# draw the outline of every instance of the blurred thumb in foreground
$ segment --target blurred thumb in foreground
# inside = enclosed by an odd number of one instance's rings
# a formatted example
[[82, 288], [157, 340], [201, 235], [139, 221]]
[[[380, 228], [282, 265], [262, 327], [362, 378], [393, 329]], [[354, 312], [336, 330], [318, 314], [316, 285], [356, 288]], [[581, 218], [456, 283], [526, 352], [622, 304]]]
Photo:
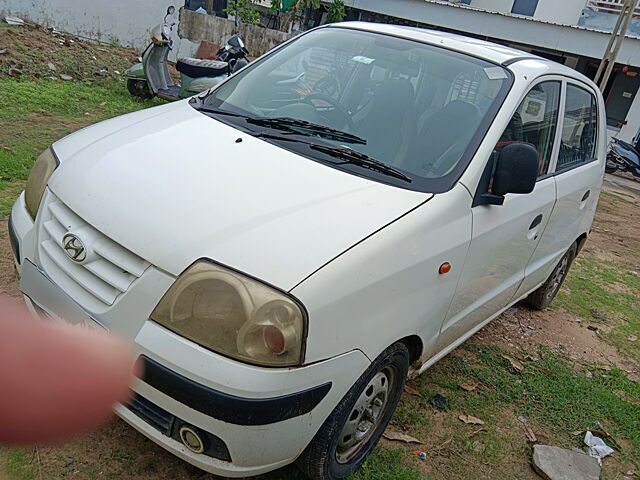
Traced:
[[7, 298], [0, 297], [0, 443], [24, 444], [62, 439], [91, 429], [110, 416], [113, 403], [127, 401], [134, 372], [132, 349], [124, 342], [105, 333], [63, 325], [55, 325], [33, 319], [24, 306]]

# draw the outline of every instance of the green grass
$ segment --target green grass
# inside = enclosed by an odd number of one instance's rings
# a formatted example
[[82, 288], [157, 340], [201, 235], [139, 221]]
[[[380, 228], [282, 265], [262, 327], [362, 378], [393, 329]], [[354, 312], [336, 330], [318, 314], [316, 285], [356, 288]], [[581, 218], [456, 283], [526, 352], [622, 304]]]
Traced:
[[623, 353], [634, 358], [640, 358], [640, 341], [631, 342], [627, 339], [631, 334], [640, 337], [640, 276], [631, 273], [628, 267], [618, 263], [602, 261], [592, 257], [578, 257], [574, 263], [564, 286], [555, 301], [555, 305], [587, 320], [590, 324], [605, 323], [613, 326], [612, 330], [604, 335], [605, 340], [614, 345]]
[[[482, 419], [489, 425], [501, 421], [502, 411], [509, 408], [517, 415], [523, 415], [550, 430], [570, 446], [578, 446], [578, 439], [572, 440], [568, 432], [591, 429], [602, 429], [604, 424], [614, 437], [627, 439], [632, 449], [625, 453], [632, 458], [640, 458], [640, 406], [631, 402], [640, 402], [640, 384], [630, 381], [621, 370], [575, 370], [566, 360], [547, 350], [540, 350], [540, 360], [521, 360], [525, 367], [524, 372], [516, 372], [502, 355], [504, 351], [500, 348], [467, 344], [461, 347], [465, 354], [448, 357], [415, 381], [414, 387], [437, 389], [449, 399], [452, 410], [473, 415]], [[470, 381], [477, 381], [494, 388], [468, 392], [462, 390], [459, 385]], [[622, 398], [614, 392], [625, 392], [626, 398]], [[427, 400], [420, 400], [423, 408]]]
[[36, 81], [18, 81], [11, 79], [0, 79], [0, 153], [0, 215], [5, 216], [27, 177], [30, 169], [38, 154], [56, 140], [87, 125], [119, 115], [158, 104], [158, 100], [153, 101], [143, 100], [131, 96], [121, 82], [112, 81], [102, 85], [97, 85], [90, 82], [68, 82], [62, 83], [48, 80]]
[[7, 475], [13, 480], [31, 480], [37, 477], [37, 467], [35, 455], [35, 452], [22, 449], [10, 449], [6, 451], [4, 468]]
[[155, 102], [141, 100], [131, 96], [123, 85], [115, 82], [106, 86], [75, 82], [61, 83], [52, 81], [20, 82], [3, 78], [0, 82], [0, 90], [4, 93], [0, 98], [0, 125], [2, 129], [0, 136], [0, 178], [4, 180], [25, 179], [33, 162], [39, 153], [56, 140], [82, 127], [105, 119], [154, 105]]
[[396, 449], [388, 449], [378, 448], [367, 460], [363, 466], [353, 475], [349, 477], [352, 480], [426, 480], [427, 477], [420, 473], [419, 469], [414, 465], [409, 453], [404, 450]]

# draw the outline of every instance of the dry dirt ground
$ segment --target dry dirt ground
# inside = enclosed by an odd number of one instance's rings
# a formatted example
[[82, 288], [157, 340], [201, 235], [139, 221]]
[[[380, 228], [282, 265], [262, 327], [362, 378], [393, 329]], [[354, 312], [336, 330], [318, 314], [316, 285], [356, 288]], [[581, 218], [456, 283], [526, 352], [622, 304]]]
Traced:
[[[215, 478], [179, 460], [140, 435], [119, 419], [114, 418], [95, 431], [62, 445], [38, 447], [24, 450], [26, 461], [37, 466], [38, 478], [65, 478], [82, 479], [107, 478], [168, 480], [173, 479], [192, 479], [211, 480]], [[589, 328], [590, 324], [577, 316], [556, 307], [537, 313], [517, 304], [472, 338], [469, 343], [483, 345], [499, 345], [512, 352], [533, 351], [541, 345], [578, 364], [600, 365], [606, 369], [617, 366], [637, 381], [640, 376], [639, 359], [623, 355], [615, 347], [604, 341], [602, 334]], [[640, 261], [635, 250], [623, 249], [625, 243], [639, 244], [640, 238], [637, 216], [640, 211], [640, 196], [636, 191], [606, 182], [605, 191], [591, 237], [581, 255], [605, 259], [614, 257], [631, 268], [640, 269]], [[455, 464], [461, 460], [451, 450], [428, 441], [421, 448], [429, 451], [429, 466], [423, 469], [429, 478], [460, 478], [455, 473]], [[0, 292], [18, 297], [18, 283], [13, 271], [10, 249], [6, 232], [6, 218], [0, 221]], [[503, 478], [538, 479], [529, 464], [528, 450], [524, 441], [523, 446], [516, 448], [508, 459], [510, 473]], [[429, 412], [429, 430], [434, 440], [452, 429], [444, 413]], [[522, 437], [523, 426], [512, 413], [506, 412], [496, 428], [508, 438], [515, 432]], [[484, 465], [476, 465], [477, 478], [492, 478], [496, 471]], [[298, 477], [288, 470], [272, 476], [268, 479], [292, 478]], [[554, 435], [539, 426], [535, 433], [543, 440]], [[611, 195], [623, 196], [627, 201], [613, 202]], [[469, 352], [458, 350], [450, 354], [454, 356], [466, 356]], [[382, 444], [389, 447], [397, 446], [384, 439]], [[478, 442], [471, 442], [469, 448], [477, 448]], [[636, 478], [616, 475], [607, 478]], [[473, 439], [476, 429], [468, 434]], [[629, 468], [628, 463], [617, 471]]]

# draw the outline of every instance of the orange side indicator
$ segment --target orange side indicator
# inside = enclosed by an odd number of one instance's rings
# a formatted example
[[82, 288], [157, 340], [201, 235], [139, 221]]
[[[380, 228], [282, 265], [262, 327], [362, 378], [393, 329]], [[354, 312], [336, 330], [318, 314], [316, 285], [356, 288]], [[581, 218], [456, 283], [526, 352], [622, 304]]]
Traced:
[[446, 262], [442, 264], [439, 269], [439, 274], [445, 274], [449, 273], [451, 269], [451, 264], [448, 262]]

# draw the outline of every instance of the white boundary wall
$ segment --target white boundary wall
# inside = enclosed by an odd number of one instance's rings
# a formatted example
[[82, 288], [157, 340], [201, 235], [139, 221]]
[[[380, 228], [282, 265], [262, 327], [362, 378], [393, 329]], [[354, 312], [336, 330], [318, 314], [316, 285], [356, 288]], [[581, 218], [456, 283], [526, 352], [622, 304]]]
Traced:
[[[174, 4], [176, 8], [173, 21], [178, 22], [178, 8], [183, 4], [170, 0], [161, 1], [155, 0], [112, 0], [108, 1], [98, 0], [0, 0], [0, 15], [12, 15], [79, 36], [107, 43], [114, 43], [142, 50], [150, 43], [150, 31], [156, 25], [162, 22], [168, 6]], [[169, 58], [173, 59], [177, 56], [190, 56], [196, 53], [197, 45], [177, 37], [177, 33], [174, 33], [174, 50]]]

